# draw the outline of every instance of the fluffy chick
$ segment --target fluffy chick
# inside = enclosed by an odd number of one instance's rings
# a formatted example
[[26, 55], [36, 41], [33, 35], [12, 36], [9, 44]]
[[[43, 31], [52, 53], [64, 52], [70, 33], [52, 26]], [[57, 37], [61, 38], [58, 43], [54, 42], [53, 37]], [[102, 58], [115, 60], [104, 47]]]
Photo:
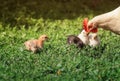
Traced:
[[85, 30], [81, 30], [83, 31], [78, 35], [78, 38], [82, 40], [82, 41], [86, 46], [89, 42], [89, 39], [86, 31]]
[[82, 48], [84, 45], [81, 39], [80, 40], [77, 36], [73, 35], [69, 35], [67, 39], [67, 43], [70, 45], [71, 44], [75, 44], [77, 47]]
[[100, 44], [100, 40], [97, 34], [98, 33], [91, 33], [87, 36], [89, 37], [89, 44], [91, 47], [95, 47], [99, 45]]
[[41, 35], [38, 39], [30, 40], [26, 41], [24, 44], [27, 50], [31, 51], [35, 53], [40, 49], [44, 48], [43, 47], [44, 41], [48, 39], [47, 35]]

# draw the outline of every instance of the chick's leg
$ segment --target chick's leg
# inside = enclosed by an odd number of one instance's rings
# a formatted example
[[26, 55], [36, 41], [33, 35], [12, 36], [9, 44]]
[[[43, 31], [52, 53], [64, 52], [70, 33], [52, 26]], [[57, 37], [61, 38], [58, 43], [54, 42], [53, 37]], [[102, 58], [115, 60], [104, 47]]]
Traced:
[[31, 51], [34, 53], [38, 52], [37, 51], [37, 48], [31, 47]]

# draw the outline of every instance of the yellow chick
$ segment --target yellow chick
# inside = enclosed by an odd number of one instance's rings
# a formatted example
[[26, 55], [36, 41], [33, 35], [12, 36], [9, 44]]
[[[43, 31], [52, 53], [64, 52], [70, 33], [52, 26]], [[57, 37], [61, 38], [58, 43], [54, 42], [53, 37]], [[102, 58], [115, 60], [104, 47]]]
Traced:
[[48, 39], [47, 35], [41, 35], [38, 39], [30, 40], [26, 41], [24, 44], [27, 50], [31, 51], [35, 53], [40, 49], [44, 48], [43, 47], [44, 41]]

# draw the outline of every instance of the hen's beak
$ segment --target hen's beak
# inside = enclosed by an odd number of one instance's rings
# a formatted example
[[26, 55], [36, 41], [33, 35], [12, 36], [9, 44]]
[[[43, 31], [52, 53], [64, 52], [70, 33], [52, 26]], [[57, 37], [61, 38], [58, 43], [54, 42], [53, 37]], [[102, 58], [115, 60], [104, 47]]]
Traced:
[[88, 35], [89, 35], [90, 32], [85, 33]]
[[89, 34], [94, 28], [93, 26], [92, 29], [91, 27], [87, 33], [88, 36]]

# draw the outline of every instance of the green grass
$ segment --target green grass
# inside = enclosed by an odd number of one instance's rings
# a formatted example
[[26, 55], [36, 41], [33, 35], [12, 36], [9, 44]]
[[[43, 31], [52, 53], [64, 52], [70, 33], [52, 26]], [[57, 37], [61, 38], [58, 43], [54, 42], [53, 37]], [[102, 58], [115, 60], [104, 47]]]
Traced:
[[[76, 13], [78, 14], [73, 15], [74, 11], [70, 14], [67, 13], [65, 15], [62, 13], [57, 13], [60, 12], [53, 8], [51, 9], [54, 9], [55, 14], [51, 14], [51, 12], [46, 13], [42, 12], [32, 11], [30, 14], [29, 12], [28, 14], [26, 8], [30, 8], [25, 5], [23, 6], [21, 3], [22, 7], [21, 8], [15, 9], [13, 14], [10, 10], [6, 12], [5, 11], [6, 7], [1, 9], [2, 13], [2, 15], [7, 15], [1, 17], [0, 28], [0, 77], [0, 81], [119, 81], [120, 79], [120, 47], [119, 45], [120, 41], [120, 37], [108, 31], [105, 31], [101, 29], [99, 29], [99, 34], [101, 41], [101, 45], [95, 48], [94, 48], [87, 46], [82, 49], [79, 49], [74, 46], [68, 46], [66, 42], [67, 36], [73, 34], [77, 35], [78, 34], [79, 34], [82, 28], [82, 22], [85, 17], [91, 18], [95, 15], [93, 10], [89, 9], [84, 11], [87, 12], [84, 14]], [[23, 44], [26, 40], [38, 38], [41, 34], [45, 34], [49, 36], [49, 40], [45, 42], [44, 47], [45, 48], [38, 53], [36, 54], [26, 50]], [[31, 14], [33, 12], [34, 13], [36, 12], [37, 18], [36, 16]], [[57, 5], [58, 8], [64, 8], [61, 6]], [[15, 1], [13, 0], [10, 2]], [[78, 9], [75, 10], [79, 10], [79, 7]], [[16, 10], [21, 9], [18, 11]], [[10, 8], [12, 7], [7, 7]], [[68, 9], [70, 8], [65, 8]], [[9, 15], [11, 16], [6, 16]], [[61, 17], [63, 18], [58, 18]]]

